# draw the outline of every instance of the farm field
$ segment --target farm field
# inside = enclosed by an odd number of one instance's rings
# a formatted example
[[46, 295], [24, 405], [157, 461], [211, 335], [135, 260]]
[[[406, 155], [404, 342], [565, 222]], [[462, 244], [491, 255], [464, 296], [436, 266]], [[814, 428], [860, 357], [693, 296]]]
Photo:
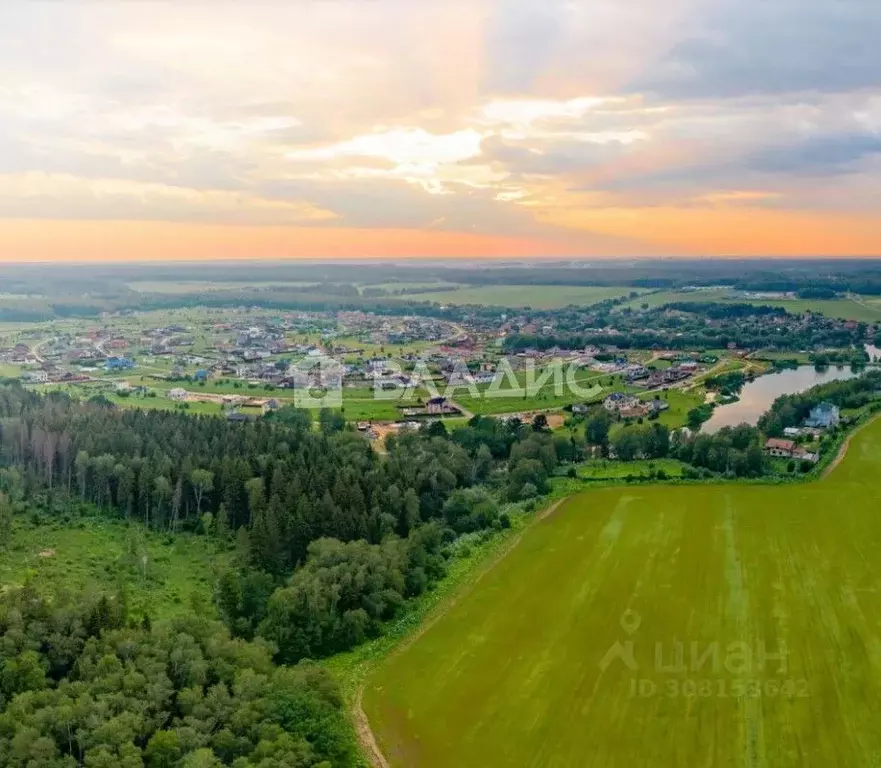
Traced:
[[24, 515], [15, 520], [12, 533], [0, 560], [0, 590], [29, 582], [51, 595], [61, 590], [117, 589], [120, 584], [126, 586], [133, 616], [141, 617], [146, 611], [154, 619], [172, 615], [189, 605], [193, 595], [211, 611], [214, 571], [228, 561], [227, 553], [215, 552], [214, 545], [204, 537], [180, 534], [172, 539], [147, 531], [139, 525], [97, 518], [73, 518], [63, 521], [33, 523]]
[[762, 304], [781, 307], [794, 314], [799, 314], [808, 311], [821, 313], [830, 318], [859, 321], [869, 323], [881, 321], [881, 304], [872, 304], [871, 300], [833, 299], [828, 300], [814, 299], [793, 299], [789, 300], [751, 300], [747, 303], [756, 304]]
[[623, 305], [636, 310], [646, 303], [651, 309], [672, 302], [692, 302], [743, 303], [780, 307], [793, 314], [801, 314], [808, 311], [821, 313], [830, 318], [861, 321], [870, 323], [881, 321], [881, 301], [875, 297], [852, 299], [754, 299], [744, 298], [733, 291], [719, 290], [698, 290], [694, 291], [663, 291], [646, 295], [630, 301]]
[[646, 294], [631, 300], [621, 306], [633, 309], [639, 309], [643, 304], [647, 304], [649, 309], [658, 307], [671, 302], [721, 302], [726, 300], [730, 293], [726, 290], [696, 290], [692, 291], [663, 291]]
[[877, 765], [881, 752], [881, 735], [875, 717], [881, 705], [881, 569], [876, 554], [881, 544], [880, 489], [874, 480], [881, 465], [881, 419], [854, 436], [846, 457], [827, 479], [806, 485], [628, 486], [600, 489], [573, 496], [527, 530], [516, 547], [409, 645], [387, 658], [367, 681], [363, 706], [390, 765], [420, 768], [499, 766], [606, 768], [705, 766], [739, 766], [780, 768]]
[[429, 301], [441, 304], [453, 304], [457, 305], [474, 304], [510, 307], [530, 307], [534, 309], [551, 309], [564, 307], [571, 304], [584, 305], [595, 304], [608, 299], [623, 297], [641, 290], [628, 287], [576, 286], [544, 285], [500, 285], [463, 288], [449, 291], [435, 291], [419, 294], [410, 294], [406, 298], [416, 301]]

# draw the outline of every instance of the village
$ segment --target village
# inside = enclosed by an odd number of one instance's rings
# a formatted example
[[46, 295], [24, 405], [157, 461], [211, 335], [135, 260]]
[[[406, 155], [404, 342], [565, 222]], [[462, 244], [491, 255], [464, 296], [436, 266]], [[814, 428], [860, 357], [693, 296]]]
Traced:
[[[611, 346], [587, 346], [580, 350], [526, 349], [505, 355], [502, 342], [511, 330], [523, 328], [527, 317], [515, 317], [489, 328], [485, 322], [455, 323], [428, 317], [380, 316], [365, 312], [295, 312], [271, 314], [263, 310], [170, 312], [157, 324], [149, 313], [124, 313], [102, 316], [101, 322], [59, 321], [0, 339], [0, 365], [30, 387], [70, 389], [103, 396], [121, 406], [169, 407], [219, 413], [231, 420], [254, 418], [294, 403], [302, 392], [341, 390], [347, 418], [369, 437], [405, 425], [415, 428], [429, 420], [467, 418], [475, 412], [456, 401], [461, 393], [506, 395], [529, 370], [541, 372], [554, 363], [574, 367], [586, 376], [621, 384], [621, 392], [606, 393], [605, 405], [629, 420], [665, 407], [664, 401], [640, 399], [639, 393], [681, 387], [718, 361], [717, 357], [674, 353], [632, 354]], [[497, 414], [530, 417], [539, 410], [549, 412], [565, 407], [577, 414], [590, 404], [570, 397], [562, 402], [496, 405]]]

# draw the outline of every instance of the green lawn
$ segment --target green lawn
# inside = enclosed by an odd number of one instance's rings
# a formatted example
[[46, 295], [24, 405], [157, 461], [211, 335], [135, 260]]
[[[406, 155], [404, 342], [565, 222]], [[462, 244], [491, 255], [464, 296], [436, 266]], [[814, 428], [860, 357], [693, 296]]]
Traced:
[[9, 363], [0, 363], [0, 377], [7, 378], [19, 378], [22, 372], [22, 367], [18, 365]]
[[474, 768], [478, 767], [678, 768], [685, 766], [741, 766], [769, 768], [820, 768], [877, 765], [881, 751], [877, 714], [881, 707], [881, 566], [876, 553], [881, 549], [880, 487], [875, 480], [881, 467], [881, 419], [857, 434], [845, 460], [826, 480], [804, 485], [629, 486], [599, 489], [574, 496], [526, 532], [517, 547], [410, 644], [388, 658], [367, 681], [363, 705], [391, 766]]
[[[477, 385], [479, 397], [467, 394], [467, 389], [461, 388], [452, 394], [453, 399], [468, 411], [481, 415], [492, 415], [525, 411], [558, 409], [571, 404], [597, 401], [606, 393], [616, 388], [625, 391], [638, 391], [633, 388], [624, 386], [622, 378], [585, 369], [574, 372], [571, 379], [579, 389], [570, 388], [567, 367], [563, 366], [558, 386], [553, 377], [539, 387], [531, 387], [523, 371], [516, 372], [516, 385], [524, 390], [524, 394], [516, 394], [515, 383], [507, 377], [503, 378], [499, 386], [489, 385]], [[542, 372], [536, 372], [532, 381], [536, 384], [541, 380]], [[607, 384], [611, 378], [614, 385]]]
[[147, 612], [154, 618], [166, 616], [188, 609], [193, 594], [204, 604], [211, 605], [215, 568], [225, 565], [229, 556], [218, 552], [206, 538], [180, 533], [173, 539], [154, 533], [149, 533], [140, 525], [95, 518], [74, 518], [64, 522], [35, 524], [25, 514], [16, 518], [10, 542], [0, 551], [0, 589], [20, 585], [29, 580], [50, 594], [63, 589], [73, 591], [95, 589], [104, 592], [116, 592], [120, 584], [126, 587], [133, 616]]
[[688, 465], [675, 459], [637, 460], [628, 462], [600, 459], [587, 461], [578, 467], [578, 476], [585, 479], [598, 480], [606, 479], [619, 480], [630, 476], [637, 477], [649, 477], [652, 471], [662, 470], [671, 478], [681, 478], [683, 468]]
[[660, 413], [658, 422], [667, 426], [672, 429], [684, 426], [687, 422], [687, 413], [691, 410], [704, 402], [704, 391], [699, 389], [686, 392], [676, 389], [670, 389], [665, 392], [657, 393], [645, 393], [641, 399], [648, 401], [654, 399], [656, 394], [670, 405], [669, 409]]
[[514, 285], [501, 285], [463, 288], [456, 290], [407, 295], [407, 299], [429, 301], [441, 304], [454, 304], [458, 305], [471, 304], [510, 307], [530, 307], [534, 309], [551, 309], [563, 307], [571, 304], [582, 305], [590, 305], [609, 299], [622, 297], [641, 290], [628, 287], [534, 285], [523, 286]]

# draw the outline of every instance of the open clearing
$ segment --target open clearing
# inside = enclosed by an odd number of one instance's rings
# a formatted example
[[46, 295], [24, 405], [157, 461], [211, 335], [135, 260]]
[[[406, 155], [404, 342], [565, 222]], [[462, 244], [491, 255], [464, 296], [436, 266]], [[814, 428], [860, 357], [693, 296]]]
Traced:
[[854, 436], [847, 455], [826, 480], [806, 485], [624, 486], [575, 495], [525, 533], [519, 545], [415, 642], [389, 657], [366, 683], [363, 706], [391, 766], [439, 767], [502, 766], [608, 768], [704, 766], [785, 767], [871, 766], [881, 764], [881, 732], [876, 721], [881, 702], [881, 522], [878, 513], [881, 489], [876, 480], [881, 461], [881, 419]]
[[147, 531], [138, 524], [99, 518], [74, 518], [63, 521], [32, 521], [21, 515], [15, 522], [11, 537], [5, 544], [0, 561], [0, 590], [31, 582], [50, 595], [59, 591], [97, 590], [112, 593], [122, 586], [127, 588], [132, 615], [139, 617], [147, 613], [153, 618], [169, 616], [186, 609], [194, 598], [210, 612], [215, 574], [213, 569], [224, 567], [230, 558], [227, 553], [218, 550], [204, 537], [180, 534], [173, 538]]
[[626, 287], [538, 285], [501, 285], [464, 288], [450, 291], [437, 291], [407, 295], [407, 299], [417, 301], [429, 301], [442, 304], [464, 305], [468, 304], [510, 307], [529, 307], [533, 309], [551, 309], [564, 307], [570, 305], [592, 305], [608, 299], [624, 297], [633, 292], [639, 293], [640, 289]]

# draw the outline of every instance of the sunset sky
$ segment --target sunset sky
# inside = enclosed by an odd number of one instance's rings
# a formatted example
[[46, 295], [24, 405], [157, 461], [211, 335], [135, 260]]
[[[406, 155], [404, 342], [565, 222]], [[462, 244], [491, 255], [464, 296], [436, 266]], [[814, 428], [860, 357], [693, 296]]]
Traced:
[[0, 261], [316, 257], [460, 257], [784, 255], [881, 255], [881, 1], [865, 0], [269, 0], [18, 1], [0, 4]]

